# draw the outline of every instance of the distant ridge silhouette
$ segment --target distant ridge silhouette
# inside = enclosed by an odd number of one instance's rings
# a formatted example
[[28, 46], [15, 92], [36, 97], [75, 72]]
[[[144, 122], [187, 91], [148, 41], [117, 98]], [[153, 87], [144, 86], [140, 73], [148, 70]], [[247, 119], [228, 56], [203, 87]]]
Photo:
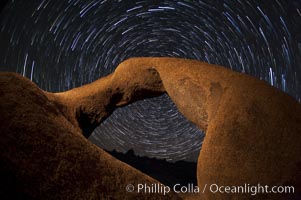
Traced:
[[197, 163], [184, 161], [178, 161], [173, 163], [167, 161], [163, 159], [151, 158], [143, 156], [136, 155], [133, 149], [128, 150], [126, 153], [117, 152], [115, 149], [112, 151], [106, 151], [110, 154], [116, 158], [134, 167], [144, 173], [159, 181], [168, 186], [172, 187], [176, 184], [186, 185], [190, 183], [191, 184], [197, 185], [196, 173], [197, 171]]

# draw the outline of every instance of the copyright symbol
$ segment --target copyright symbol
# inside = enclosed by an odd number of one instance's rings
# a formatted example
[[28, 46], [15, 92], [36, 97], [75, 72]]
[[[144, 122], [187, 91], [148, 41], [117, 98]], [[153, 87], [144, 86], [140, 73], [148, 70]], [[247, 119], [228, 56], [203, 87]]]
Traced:
[[130, 184], [129, 183], [126, 187], [126, 191], [129, 192], [133, 192], [135, 188], [134, 189], [134, 185]]

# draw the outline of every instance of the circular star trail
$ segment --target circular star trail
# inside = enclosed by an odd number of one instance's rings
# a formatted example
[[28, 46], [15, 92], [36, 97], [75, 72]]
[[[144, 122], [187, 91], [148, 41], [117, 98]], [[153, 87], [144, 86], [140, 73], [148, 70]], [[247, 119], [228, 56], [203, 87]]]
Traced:
[[[15, 71], [37, 83], [42, 89], [53, 92], [63, 91], [91, 82], [112, 72], [120, 62], [130, 57], [149, 56], [165, 56], [190, 58], [225, 66], [239, 72], [246, 73], [266, 81], [297, 99], [300, 103], [301, 85], [301, 1], [286, 1], [276, 0], [260, 1], [250, 0], [226, 1], [210, 0], [203, 1], [181, 0], [152, 1], [140, 0], [136, 1], [124, 0], [115, 1], [85, 0], [64, 0], [18, 1], [10, 0], [1, 13], [0, 31], [1, 37], [0, 71]], [[181, 160], [196, 161], [204, 134], [182, 116], [166, 94], [160, 97], [136, 102], [126, 107], [117, 109], [108, 119], [95, 130], [90, 140], [108, 150], [126, 151], [131, 148], [139, 155], [162, 158], [172, 161]]]

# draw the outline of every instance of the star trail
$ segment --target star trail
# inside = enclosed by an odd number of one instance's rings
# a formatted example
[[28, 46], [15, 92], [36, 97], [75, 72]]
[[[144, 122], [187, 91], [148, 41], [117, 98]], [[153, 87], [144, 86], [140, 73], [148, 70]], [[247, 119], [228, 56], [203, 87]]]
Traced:
[[[140, 0], [136, 1], [124, 0], [115, 1], [99, 0], [63, 0], [19, 1], [11, 0], [1, 12], [0, 29], [0, 63], [1, 71], [12, 71], [17, 72], [30, 79], [43, 89], [52, 92], [63, 91], [89, 83], [114, 71], [118, 64], [127, 58], [143, 56], [168, 56], [194, 59], [225, 66], [233, 70], [252, 75], [267, 82], [292, 96], [300, 102], [301, 82], [301, 0], [282, 1], [278, 0], [259, 1], [251, 0], [225, 1], [212, 0], [195, 1], [189, 0], [173, 1], [175, 0], [155, 1]], [[196, 161], [205, 134], [182, 116], [166, 94], [159, 97], [136, 102], [126, 107], [117, 109], [106, 121], [97, 128], [89, 139], [103, 148], [110, 150], [114, 149], [124, 152], [131, 148], [139, 155], [168, 159], [169, 161], [184, 160]]]

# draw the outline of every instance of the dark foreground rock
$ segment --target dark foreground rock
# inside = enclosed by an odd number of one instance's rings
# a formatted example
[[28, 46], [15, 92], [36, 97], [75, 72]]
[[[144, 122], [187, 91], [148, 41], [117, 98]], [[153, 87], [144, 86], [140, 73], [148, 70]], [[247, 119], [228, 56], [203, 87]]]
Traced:
[[44, 92], [27, 79], [24, 78], [19, 75], [10, 73], [1, 73], [0, 78], [0, 124], [1, 130], [0, 149], [1, 199], [118, 199], [178, 199], [178, 197], [170, 193], [164, 196], [161, 194], [139, 194], [136, 192], [127, 192], [126, 189], [127, 184], [137, 185], [139, 183], [146, 183], [150, 185], [159, 182], [114, 158], [104, 151], [91, 143], [83, 136], [78, 127], [73, 126], [57, 107], [54, 103], [50, 101]]

